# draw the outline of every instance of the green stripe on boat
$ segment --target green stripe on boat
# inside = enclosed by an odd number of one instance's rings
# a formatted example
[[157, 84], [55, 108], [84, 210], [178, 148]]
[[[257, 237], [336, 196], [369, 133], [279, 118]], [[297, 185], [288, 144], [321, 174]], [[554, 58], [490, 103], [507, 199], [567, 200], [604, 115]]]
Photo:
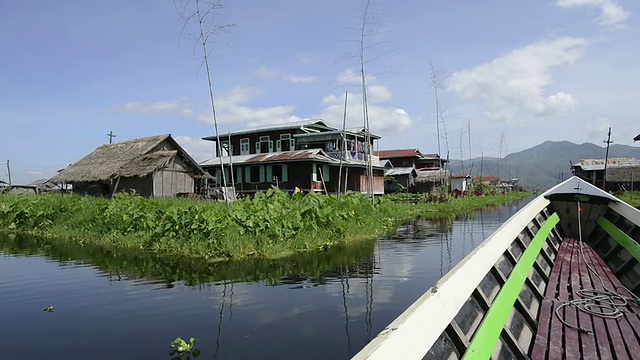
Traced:
[[602, 216], [597, 219], [596, 223], [612, 238], [628, 251], [630, 255], [634, 257], [638, 261], [640, 261], [640, 245], [634, 240], [607, 219]]
[[560, 219], [556, 212], [547, 219], [523, 254], [521, 258], [514, 267], [509, 277], [491, 306], [465, 354], [463, 359], [488, 359], [493, 352], [498, 341], [501, 332], [504, 327], [529, 273], [538, 255], [548, 236]]

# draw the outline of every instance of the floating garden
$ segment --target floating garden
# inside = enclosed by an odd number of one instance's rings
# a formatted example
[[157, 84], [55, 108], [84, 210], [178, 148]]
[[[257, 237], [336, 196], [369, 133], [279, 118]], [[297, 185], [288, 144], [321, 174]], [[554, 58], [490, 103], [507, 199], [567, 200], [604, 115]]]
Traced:
[[148, 252], [164, 256], [175, 256], [205, 259], [209, 261], [254, 258], [279, 258], [303, 251], [328, 249], [336, 245], [376, 239], [394, 232], [408, 218], [449, 218], [490, 206], [496, 206], [524, 197], [527, 193], [516, 192], [486, 196], [474, 196], [445, 199], [437, 202], [425, 195], [395, 195], [376, 197], [373, 205], [368, 197], [356, 193], [337, 196], [312, 193], [291, 195], [273, 188], [252, 198], [243, 198], [229, 204], [188, 199], [151, 199], [125, 193], [117, 194], [112, 200], [66, 194], [49, 194], [30, 196], [8, 194], [0, 195], [0, 228], [10, 233], [37, 237], [40, 241], [52, 243], [62, 242], [112, 251]]

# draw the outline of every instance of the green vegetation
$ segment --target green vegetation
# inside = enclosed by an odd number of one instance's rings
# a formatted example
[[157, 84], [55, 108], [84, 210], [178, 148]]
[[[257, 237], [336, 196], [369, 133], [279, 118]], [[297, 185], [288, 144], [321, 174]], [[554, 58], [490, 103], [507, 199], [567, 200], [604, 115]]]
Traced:
[[274, 188], [253, 198], [241, 199], [230, 205], [186, 199], [149, 199], [130, 194], [119, 194], [112, 200], [71, 195], [49, 194], [40, 196], [0, 195], [0, 227], [12, 233], [41, 238], [51, 243], [65, 242], [115, 252], [144, 252], [167, 256], [175, 256], [206, 259], [210, 260], [284, 257], [300, 251], [325, 250], [339, 244], [375, 239], [383, 235], [392, 233], [405, 220], [416, 217], [437, 218], [449, 218], [484, 207], [498, 205], [523, 197], [527, 193], [510, 193], [506, 195], [467, 197], [435, 203], [418, 199], [407, 202], [392, 196], [378, 197], [374, 208], [367, 197], [360, 194], [350, 194], [339, 197], [316, 194], [297, 194], [292, 196]]
[[630, 192], [625, 192], [615, 193], [614, 195], [616, 196], [625, 202], [636, 208], [640, 209], [640, 191], [636, 191], [632, 192], [628, 191]]
[[172, 360], [177, 359], [190, 359], [192, 354], [194, 358], [198, 358], [200, 354], [200, 350], [195, 348], [195, 342], [200, 340], [192, 337], [188, 343], [180, 337], [178, 337], [172, 342], [170, 346], [172, 350], [170, 354], [172, 356]]
[[[290, 256], [273, 259], [258, 257], [253, 257], [232, 261], [212, 261], [202, 258], [166, 255], [145, 251], [132, 251], [125, 249], [106, 249], [97, 245], [85, 242], [81, 247], [75, 242], [10, 234], [4, 235], [0, 232], [0, 253], [28, 256], [43, 255], [58, 262], [64, 266], [89, 263], [98, 268], [105, 273], [112, 274], [112, 280], [123, 279], [159, 279], [165, 282], [163, 286], [172, 287], [174, 282], [181, 281], [190, 286], [206, 283], [230, 282], [257, 282], [262, 281], [269, 285], [278, 285], [287, 279], [305, 280], [309, 283], [320, 285], [325, 283], [327, 278], [337, 277], [336, 269], [347, 268], [351, 269], [350, 277], [357, 277], [360, 272], [364, 273], [362, 261], [373, 257], [376, 241], [364, 241], [347, 244], [342, 243], [324, 250], [303, 251], [294, 253]], [[443, 231], [450, 231], [451, 223], [447, 220], [442, 220]], [[374, 262], [365, 260], [365, 264]]]

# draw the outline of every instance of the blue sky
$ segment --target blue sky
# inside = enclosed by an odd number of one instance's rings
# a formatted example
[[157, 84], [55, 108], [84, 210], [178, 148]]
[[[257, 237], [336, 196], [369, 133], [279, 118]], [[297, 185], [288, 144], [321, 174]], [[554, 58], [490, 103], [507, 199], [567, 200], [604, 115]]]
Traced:
[[[365, 26], [364, 50], [369, 118], [372, 131], [382, 136], [379, 149], [415, 148], [453, 158], [504, 155], [530, 148], [547, 140], [602, 143], [610, 126], [616, 144], [634, 145], [632, 138], [640, 132], [637, 104], [640, 99], [640, 2], [633, 0], [536, 0], [396, 1], [372, 0]], [[0, 2], [0, 179], [7, 180], [6, 160], [10, 160], [13, 183], [26, 183], [49, 176], [109, 141], [107, 134], [113, 130], [116, 142], [170, 132], [199, 162], [213, 156], [213, 144], [199, 139], [213, 134], [207, 79], [195, 23], [185, 23], [173, 0], [99, 1], [71, 0], [9, 0]], [[342, 127], [345, 91], [348, 95], [347, 127], [363, 125], [358, 53], [366, 0], [278, 0], [272, 1], [240, 0], [224, 2], [226, 8], [216, 10], [208, 27], [234, 24], [208, 41], [219, 130], [223, 132], [300, 119], [319, 118], [336, 127]], [[441, 114], [439, 147], [436, 120], [436, 91]]]

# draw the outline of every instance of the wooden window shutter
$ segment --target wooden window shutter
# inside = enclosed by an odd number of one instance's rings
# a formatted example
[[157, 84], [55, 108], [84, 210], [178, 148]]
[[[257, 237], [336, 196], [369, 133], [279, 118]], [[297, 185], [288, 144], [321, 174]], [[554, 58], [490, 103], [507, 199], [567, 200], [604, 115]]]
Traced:
[[273, 180], [272, 170], [272, 166], [271, 165], [267, 165], [269, 166], [266, 166], [266, 182], [272, 182]]
[[329, 182], [330, 180], [330, 169], [329, 165], [325, 164], [322, 167], [322, 174], [325, 182]]

